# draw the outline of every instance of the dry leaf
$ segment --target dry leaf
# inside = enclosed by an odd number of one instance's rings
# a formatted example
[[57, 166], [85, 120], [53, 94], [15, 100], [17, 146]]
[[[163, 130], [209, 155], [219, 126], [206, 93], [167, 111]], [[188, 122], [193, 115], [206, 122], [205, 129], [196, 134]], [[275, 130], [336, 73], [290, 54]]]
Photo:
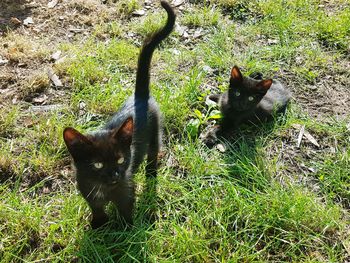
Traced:
[[308, 132], [306, 131], [305, 130], [304, 135], [311, 143], [317, 147], [321, 146], [317, 143], [316, 139]]
[[12, 24], [17, 26], [21, 24], [22, 23], [19, 19], [15, 17], [11, 17], [10, 22]]
[[184, 2], [184, 0], [175, 0], [173, 1], [172, 2], [172, 6], [177, 7], [183, 4]]
[[145, 10], [141, 9], [140, 10], [136, 10], [133, 12], [131, 13], [135, 16], [141, 16], [145, 15], [146, 11], [145, 13]]
[[55, 61], [57, 61], [60, 57], [61, 53], [60, 49], [59, 51], [57, 51], [51, 55], [51, 59]]
[[297, 141], [297, 146], [299, 149], [302, 140], [303, 134], [304, 136], [305, 125], [302, 125], [300, 129]]
[[32, 17], [27, 17], [23, 22], [24, 26], [25, 24], [26, 26], [30, 24], [34, 24]]
[[47, 7], [51, 9], [52, 8], [53, 8], [57, 5], [58, 1], [59, 0], [53, 0], [49, 2], [47, 6]]
[[48, 98], [47, 95], [43, 94], [38, 97], [32, 99], [34, 100], [32, 100], [34, 103], [43, 104], [47, 99]]
[[56, 74], [54, 74], [53, 70], [50, 68], [48, 71], [48, 75], [50, 79], [56, 87], [62, 87], [63, 85], [59, 78]]
[[224, 145], [220, 143], [221, 144], [217, 144], [216, 147], [219, 151], [223, 153], [226, 152], [226, 149]]
[[0, 66], [7, 64], [9, 61], [5, 59], [2, 59], [0, 56]]

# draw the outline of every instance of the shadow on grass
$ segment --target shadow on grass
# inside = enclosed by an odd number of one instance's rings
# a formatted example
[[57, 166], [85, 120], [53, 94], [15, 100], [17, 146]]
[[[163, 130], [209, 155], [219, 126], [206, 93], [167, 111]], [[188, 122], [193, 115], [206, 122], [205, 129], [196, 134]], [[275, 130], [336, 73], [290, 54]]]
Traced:
[[[123, 229], [118, 225], [119, 219], [114, 220], [107, 226], [100, 230], [92, 230], [90, 229], [85, 232], [79, 243], [79, 251], [77, 256], [81, 262], [140, 262], [138, 261], [148, 262], [147, 253], [148, 255], [147, 241], [149, 237], [149, 232], [154, 226], [156, 210], [157, 210], [157, 178], [148, 178], [144, 189], [138, 199], [134, 213], [134, 227]], [[116, 215], [116, 211], [114, 208], [113, 215]]]
[[282, 120], [277, 120], [258, 124], [260, 125], [244, 125], [239, 129], [235, 131], [228, 137], [222, 138], [222, 144], [225, 145], [226, 150], [224, 155], [230, 177], [234, 182], [235, 184], [243, 187], [248, 190], [264, 192], [270, 182], [270, 173], [266, 164], [265, 155], [263, 148], [267, 139], [272, 136], [274, 129], [280, 124]]

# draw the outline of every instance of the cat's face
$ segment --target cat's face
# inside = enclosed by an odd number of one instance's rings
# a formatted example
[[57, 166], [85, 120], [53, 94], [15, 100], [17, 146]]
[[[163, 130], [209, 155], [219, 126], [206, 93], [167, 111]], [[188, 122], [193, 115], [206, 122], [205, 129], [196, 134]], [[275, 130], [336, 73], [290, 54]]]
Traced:
[[130, 163], [130, 155], [131, 157], [130, 147], [132, 139], [133, 126], [133, 122], [130, 117], [119, 129], [108, 131], [102, 131], [89, 135], [84, 135], [72, 128], [66, 128], [63, 134], [64, 140], [69, 151], [73, 158], [77, 170], [77, 174], [84, 180], [88, 180], [92, 183], [112, 186], [118, 184], [124, 177], [127, 169]]
[[247, 77], [243, 77], [238, 67], [234, 66], [231, 71], [230, 83], [229, 90], [229, 103], [232, 108], [237, 111], [243, 111], [250, 110], [254, 109], [256, 105], [260, 102], [272, 84], [272, 79], [264, 80], [257, 80]]

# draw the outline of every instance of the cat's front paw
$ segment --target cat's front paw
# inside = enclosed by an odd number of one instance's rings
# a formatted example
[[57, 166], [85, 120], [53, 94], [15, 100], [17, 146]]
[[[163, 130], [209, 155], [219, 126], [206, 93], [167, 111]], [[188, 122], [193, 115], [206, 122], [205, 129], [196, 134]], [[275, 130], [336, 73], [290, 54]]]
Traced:
[[203, 134], [201, 134], [200, 138], [205, 145], [210, 148], [211, 148], [218, 143], [217, 132], [218, 134], [218, 127], [216, 126], [214, 127]]
[[96, 229], [101, 227], [107, 223], [108, 221], [108, 217], [102, 217], [98, 218], [93, 218], [91, 222], [91, 225], [92, 229]]

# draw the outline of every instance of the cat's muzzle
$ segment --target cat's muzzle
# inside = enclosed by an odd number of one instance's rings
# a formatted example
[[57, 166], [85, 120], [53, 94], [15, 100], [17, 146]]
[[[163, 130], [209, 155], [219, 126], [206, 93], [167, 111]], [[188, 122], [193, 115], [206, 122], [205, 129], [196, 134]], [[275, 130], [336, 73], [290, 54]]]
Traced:
[[113, 184], [119, 183], [118, 182], [120, 178], [120, 174], [116, 171], [113, 176], [111, 182]]

